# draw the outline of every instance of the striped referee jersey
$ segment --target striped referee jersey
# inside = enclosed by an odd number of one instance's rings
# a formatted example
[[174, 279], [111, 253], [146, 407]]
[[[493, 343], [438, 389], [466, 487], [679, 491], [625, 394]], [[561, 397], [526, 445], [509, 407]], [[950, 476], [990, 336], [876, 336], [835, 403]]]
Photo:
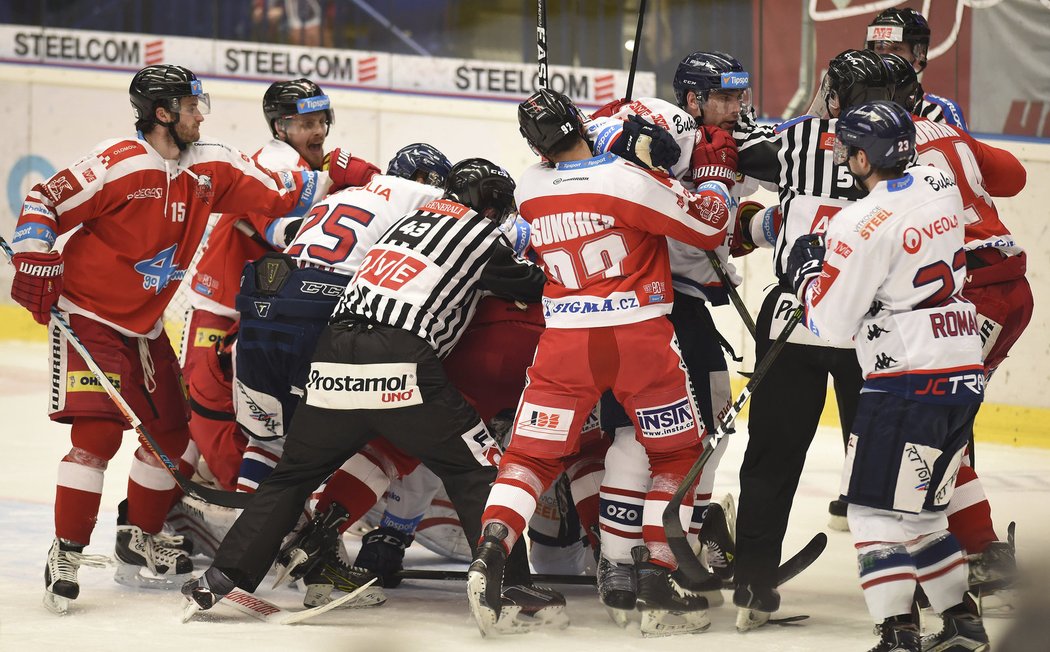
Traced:
[[446, 199], [437, 199], [395, 222], [368, 251], [333, 313], [332, 322], [362, 321], [403, 329], [425, 339], [442, 358], [449, 353], [467, 327], [485, 291], [512, 300], [535, 302], [541, 299], [545, 276], [538, 267], [517, 257], [508, 240], [498, 229], [497, 223], [456, 202]]

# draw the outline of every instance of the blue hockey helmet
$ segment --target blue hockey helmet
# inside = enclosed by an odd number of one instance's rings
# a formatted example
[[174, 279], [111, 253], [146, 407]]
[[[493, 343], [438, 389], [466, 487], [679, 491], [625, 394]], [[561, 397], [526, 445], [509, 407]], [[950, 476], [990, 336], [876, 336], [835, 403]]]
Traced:
[[420, 172], [424, 173], [423, 184], [439, 187], [443, 187], [452, 167], [450, 160], [439, 150], [431, 145], [424, 143], [414, 143], [400, 149], [389, 162], [386, 174], [412, 180]]
[[687, 96], [690, 91], [695, 92], [700, 102], [706, 101], [708, 93], [713, 90], [744, 90], [747, 96], [747, 104], [750, 104], [750, 85], [749, 74], [744, 68], [741, 62], [729, 54], [718, 52], [697, 51], [683, 58], [676, 70], [673, 80], [673, 88], [678, 105], [684, 109], [687, 103]]
[[911, 161], [915, 153], [916, 131], [910, 112], [896, 102], [880, 100], [865, 103], [849, 109], [836, 123], [836, 139], [834, 157], [837, 164], [844, 164], [853, 150], [858, 149], [864, 151], [873, 168], [891, 168], [901, 163]]

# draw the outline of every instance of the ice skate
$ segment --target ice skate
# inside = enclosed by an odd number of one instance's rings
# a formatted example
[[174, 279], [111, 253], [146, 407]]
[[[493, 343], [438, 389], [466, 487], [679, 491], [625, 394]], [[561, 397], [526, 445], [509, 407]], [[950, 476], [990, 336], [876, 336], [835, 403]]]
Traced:
[[917, 626], [906, 617], [887, 618], [883, 623], [876, 625], [876, 631], [880, 636], [880, 642], [872, 648], [868, 652], [921, 652], [921, 639]]
[[1017, 568], [1015, 552], [1015, 523], [1011, 523], [1008, 527], [1008, 541], [995, 541], [989, 544], [984, 551], [968, 558], [969, 572], [968, 582], [970, 591], [981, 598], [982, 604], [985, 597], [1013, 586], [1017, 578]]
[[[319, 607], [331, 602], [333, 590], [348, 593], [355, 591], [377, 578], [375, 574], [365, 569], [350, 565], [344, 558], [345, 553], [340, 541], [332, 541], [321, 555], [320, 561], [312, 566], [311, 570], [302, 578], [307, 590], [303, 603], [305, 607]], [[369, 587], [346, 606], [353, 608], [377, 606], [386, 602], [386, 596], [382, 589], [377, 585]]]
[[640, 629], [643, 636], [652, 637], [701, 632], [709, 628], [711, 623], [707, 613], [708, 604], [705, 598], [687, 593], [672, 579], [670, 569], [649, 562], [649, 550], [643, 546], [632, 549], [637, 577], [637, 593], [636, 608], [641, 614], [641, 624]]
[[627, 626], [631, 614], [635, 612], [637, 590], [633, 564], [623, 564], [609, 560], [600, 555], [596, 575], [599, 597], [610, 617], [617, 625], [623, 628]]
[[[710, 504], [700, 532], [700, 540], [703, 546], [705, 562], [709, 570], [722, 581], [731, 580], [734, 573], [735, 551], [735, 502], [731, 494], [727, 494], [720, 503]], [[716, 606], [709, 598], [710, 606]]]
[[211, 566], [200, 577], [186, 581], [181, 587], [180, 591], [187, 601], [183, 608], [182, 615], [182, 621], [187, 622], [199, 611], [210, 609], [224, 597], [236, 588], [235, 582], [218, 569]]
[[847, 516], [848, 503], [839, 499], [837, 499], [830, 502], [829, 507], [829, 518], [828, 527], [833, 530], [843, 532], [849, 532], [849, 528]]
[[772, 587], [764, 587], [756, 585], [738, 585], [734, 591], [733, 602], [738, 608], [736, 623], [737, 630], [742, 633], [758, 628], [769, 622], [771, 614], [779, 609], [780, 603], [779, 591]]
[[60, 615], [67, 613], [71, 604], [79, 595], [78, 569], [82, 565], [103, 568], [113, 562], [110, 558], [100, 555], [86, 555], [82, 553], [84, 546], [56, 538], [51, 545], [45, 567], [45, 592], [43, 600], [44, 606], [54, 613]]
[[493, 633], [500, 616], [499, 606], [502, 602], [501, 587], [507, 553], [503, 543], [509, 533], [507, 527], [500, 523], [489, 523], [484, 530], [482, 540], [468, 569], [467, 580], [467, 593], [471, 611], [483, 637]]
[[315, 514], [312, 520], [303, 527], [280, 551], [277, 558], [278, 573], [273, 585], [274, 589], [285, 581], [299, 579], [305, 576], [321, 559], [322, 552], [334, 541], [340, 538], [340, 527], [349, 518], [349, 513], [338, 503], [332, 502], [326, 511]]
[[209, 504], [190, 495], [183, 495], [167, 514], [165, 525], [165, 532], [169, 527], [173, 533], [182, 536], [190, 548], [186, 551], [193, 555], [201, 555], [209, 559], [214, 557], [222, 540], [236, 520], [241, 510]]
[[569, 624], [565, 599], [562, 594], [550, 588], [520, 584], [506, 587], [502, 592], [500, 601], [501, 609], [500, 615], [495, 625], [495, 631], [502, 634], [518, 634], [541, 628], [550, 628], [565, 629]]
[[984, 628], [974, 596], [967, 592], [961, 604], [948, 610], [942, 614], [943, 628], [939, 633], [922, 638], [922, 652], [983, 652], [990, 649], [989, 638]]
[[193, 564], [188, 554], [183, 550], [175, 546], [176, 541], [170, 536], [147, 534], [139, 527], [131, 525], [117, 526], [115, 553], [118, 563], [114, 579], [121, 584], [137, 588], [173, 590], [181, 587], [193, 569]]

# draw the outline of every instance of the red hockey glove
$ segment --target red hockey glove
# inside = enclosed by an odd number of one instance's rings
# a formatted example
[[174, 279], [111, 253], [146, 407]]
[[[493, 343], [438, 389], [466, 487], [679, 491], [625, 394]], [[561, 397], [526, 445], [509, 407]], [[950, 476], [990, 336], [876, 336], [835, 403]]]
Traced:
[[12, 260], [16, 270], [11, 291], [12, 298], [19, 304], [28, 309], [39, 324], [46, 325], [50, 319], [50, 311], [62, 293], [64, 265], [61, 254], [55, 250], [47, 253], [37, 252], [16, 253]]
[[592, 119], [607, 117], [611, 117], [617, 113], [623, 106], [630, 103], [630, 100], [622, 98], [610, 102], [593, 112], [590, 117]]
[[757, 213], [765, 208], [762, 204], [752, 201], [744, 201], [739, 204], [733, 230], [729, 244], [730, 252], [733, 257], [739, 257], [751, 253], [756, 247], [751, 231], [751, 223]]
[[710, 180], [722, 182], [731, 189], [735, 182], [738, 159], [737, 144], [730, 133], [718, 127], [712, 126], [703, 126], [697, 130], [697, 135], [690, 163], [692, 179], [697, 185]]
[[337, 148], [325, 155], [322, 170], [327, 170], [332, 181], [330, 192], [334, 192], [345, 188], [363, 186], [367, 184], [373, 176], [380, 173], [379, 168], [361, 158], [352, 156], [348, 150]]

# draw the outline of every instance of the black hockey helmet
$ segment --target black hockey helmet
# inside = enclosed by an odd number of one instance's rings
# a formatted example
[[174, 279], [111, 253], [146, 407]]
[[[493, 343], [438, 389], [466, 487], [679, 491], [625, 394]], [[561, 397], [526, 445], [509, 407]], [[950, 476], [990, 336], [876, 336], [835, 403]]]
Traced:
[[210, 97], [203, 91], [201, 83], [193, 72], [182, 66], [166, 64], [148, 66], [137, 72], [132, 79], [129, 90], [130, 100], [135, 112], [136, 120], [162, 124], [155, 119], [155, 110], [159, 105], [174, 113], [179, 113], [179, 98], [193, 96], [198, 97], [198, 110], [203, 114], [210, 112]]
[[829, 115], [834, 116], [830, 108], [830, 102], [833, 94], [838, 102], [838, 116], [842, 115], [851, 107], [874, 100], [889, 100], [892, 93], [892, 84], [889, 70], [879, 55], [869, 50], [851, 50], [840, 53], [830, 61], [824, 83], [824, 96]]
[[877, 14], [867, 28], [865, 47], [870, 50], [876, 50], [879, 43], [904, 43], [910, 46], [912, 53], [922, 70], [926, 68], [931, 33], [928, 22], [924, 16], [916, 10], [906, 7], [904, 8], [889, 8]]
[[836, 141], [834, 154], [836, 163], [843, 165], [853, 149], [863, 150], [874, 168], [891, 168], [901, 163], [910, 161], [915, 154], [916, 130], [909, 111], [895, 102], [878, 100], [851, 107], [836, 123]]
[[451, 162], [441, 151], [431, 145], [424, 143], [414, 143], [399, 150], [389, 162], [386, 174], [411, 180], [419, 172], [425, 172], [423, 183], [437, 187], [443, 187], [452, 167]]
[[324, 111], [328, 127], [335, 121], [330, 99], [316, 83], [306, 78], [300, 78], [289, 81], [279, 81], [270, 85], [263, 97], [263, 112], [274, 138], [278, 137], [275, 120], [301, 114]]
[[912, 113], [917, 113], [924, 94], [923, 89], [918, 79], [917, 74], [911, 64], [901, 56], [894, 54], [883, 54], [882, 58], [890, 73], [890, 79], [893, 86], [892, 100], [899, 104]]
[[549, 158], [551, 153], [562, 140], [573, 134], [584, 137], [583, 117], [579, 110], [568, 97], [561, 93], [547, 89], [540, 89], [518, 105], [518, 119], [520, 132], [534, 150], [539, 154]]
[[459, 162], [453, 166], [446, 180], [444, 197], [465, 205], [484, 217], [502, 223], [516, 208], [514, 197], [515, 184], [508, 172], [499, 166], [483, 158], [469, 158]]
[[700, 102], [706, 101], [709, 92], [716, 89], [741, 90], [750, 88], [749, 74], [744, 68], [741, 62], [727, 53], [697, 51], [683, 58], [676, 70], [673, 80], [673, 87], [678, 106], [684, 109], [687, 104], [687, 96], [690, 91], [696, 93]]

